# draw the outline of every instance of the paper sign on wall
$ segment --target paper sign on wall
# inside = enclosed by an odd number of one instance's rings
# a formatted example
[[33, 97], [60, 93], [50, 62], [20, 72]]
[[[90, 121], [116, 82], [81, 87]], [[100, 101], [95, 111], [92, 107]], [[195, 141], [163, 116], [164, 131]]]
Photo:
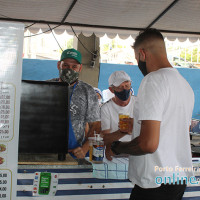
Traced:
[[22, 65], [22, 52], [23, 46], [24, 28], [24, 24], [15, 23], [11, 23], [1, 22], [0, 25], [0, 65], [0, 199], [5, 200], [15, 200], [16, 198], [17, 175], [18, 159], [18, 139], [19, 131], [20, 99], [21, 87]]

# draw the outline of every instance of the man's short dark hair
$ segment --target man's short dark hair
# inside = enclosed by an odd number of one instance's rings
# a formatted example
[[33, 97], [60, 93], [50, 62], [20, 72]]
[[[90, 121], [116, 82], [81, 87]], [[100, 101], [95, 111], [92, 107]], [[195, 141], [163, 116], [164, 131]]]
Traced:
[[135, 49], [142, 43], [151, 39], [160, 39], [164, 41], [164, 38], [162, 34], [156, 29], [150, 28], [148, 29], [147, 29], [139, 33], [139, 34], [135, 39], [135, 41], [133, 47]]

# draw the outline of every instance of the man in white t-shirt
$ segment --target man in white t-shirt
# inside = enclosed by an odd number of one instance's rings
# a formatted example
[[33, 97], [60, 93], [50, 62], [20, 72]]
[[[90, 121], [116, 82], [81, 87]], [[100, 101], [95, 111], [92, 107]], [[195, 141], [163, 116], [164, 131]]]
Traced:
[[137, 96], [137, 100], [138, 116], [134, 117], [134, 126], [139, 123], [141, 124], [141, 130], [138, 132], [134, 132], [134, 139], [130, 142], [121, 142], [117, 141], [112, 143], [111, 148], [115, 154], [129, 154], [129, 178], [135, 185], [130, 196], [130, 200], [181, 200], [185, 190], [187, 183], [198, 184], [193, 176], [191, 151], [189, 133], [189, 128], [191, 121], [194, 104], [194, 94], [192, 89], [188, 83], [180, 74], [177, 69], [172, 67], [167, 58], [166, 50], [163, 36], [157, 29], [147, 29], [137, 36], [133, 47], [135, 51], [135, 57], [138, 62], [138, 66], [145, 77], [142, 80]]
[[102, 105], [101, 110], [101, 126], [102, 132], [104, 135], [104, 141], [107, 145], [106, 150], [106, 157], [108, 160], [112, 160], [112, 158], [110, 152], [110, 147], [109, 149], [111, 143], [116, 140], [125, 141], [130, 141], [131, 139], [131, 131], [128, 135], [126, 132], [122, 132], [120, 131], [118, 126], [119, 120], [119, 115], [120, 113], [124, 114], [129, 115], [130, 118], [133, 118], [133, 110], [135, 99], [136, 97], [132, 95], [131, 88], [131, 79], [129, 75], [125, 72], [123, 71], [114, 71], [110, 76], [108, 81], [109, 83], [109, 89], [114, 95], [114, 97], [112, 98], [104, 104]]

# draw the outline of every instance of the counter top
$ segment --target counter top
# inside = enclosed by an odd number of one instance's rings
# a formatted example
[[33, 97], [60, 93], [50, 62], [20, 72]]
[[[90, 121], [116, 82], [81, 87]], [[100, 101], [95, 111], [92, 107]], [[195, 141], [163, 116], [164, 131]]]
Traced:
[[[17, 196], [16, 200], [77, 200], [81, 199], [86, 200], [128, 200], [132, 189], [134, 185], [127, 179], [120, 180], [118, 179], [108, 179], [94, 178], [93, 173], [93, 166], [88, 161], [83, 159], [78, 160], [78, 165], [28, 165], [18, 165], [17, 184]], [[56, 195], [51, 197], [47, 196], [37, 197], [32, 195], [33, 185], [33, 181], [35, 176], [35, 172], [49, 172], [58, 174], [58, 183]], [[200, 183], [193, 185], [191, 184], [187, 186], [184, 196], [182, 200], [187, 200], [200, 199]], [[199, 168], [200, 166], [200, 158], [193, 158], [193, 166]], [[198, 178], [200, 177], [200, 173], [199, 171], [194, 174]]]

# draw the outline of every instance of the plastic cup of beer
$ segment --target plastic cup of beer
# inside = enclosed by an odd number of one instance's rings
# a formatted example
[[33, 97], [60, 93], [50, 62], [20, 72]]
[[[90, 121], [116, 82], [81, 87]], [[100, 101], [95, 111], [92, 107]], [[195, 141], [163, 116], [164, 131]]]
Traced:
[[128, 123], [130, 122], [126, 121], [125, 121], [122, 119], [129, 118], [129, 115], [125, 114], [119, 113], [119, 127], [121, 131], [124, 131], [128, 129], [129, 124]]

